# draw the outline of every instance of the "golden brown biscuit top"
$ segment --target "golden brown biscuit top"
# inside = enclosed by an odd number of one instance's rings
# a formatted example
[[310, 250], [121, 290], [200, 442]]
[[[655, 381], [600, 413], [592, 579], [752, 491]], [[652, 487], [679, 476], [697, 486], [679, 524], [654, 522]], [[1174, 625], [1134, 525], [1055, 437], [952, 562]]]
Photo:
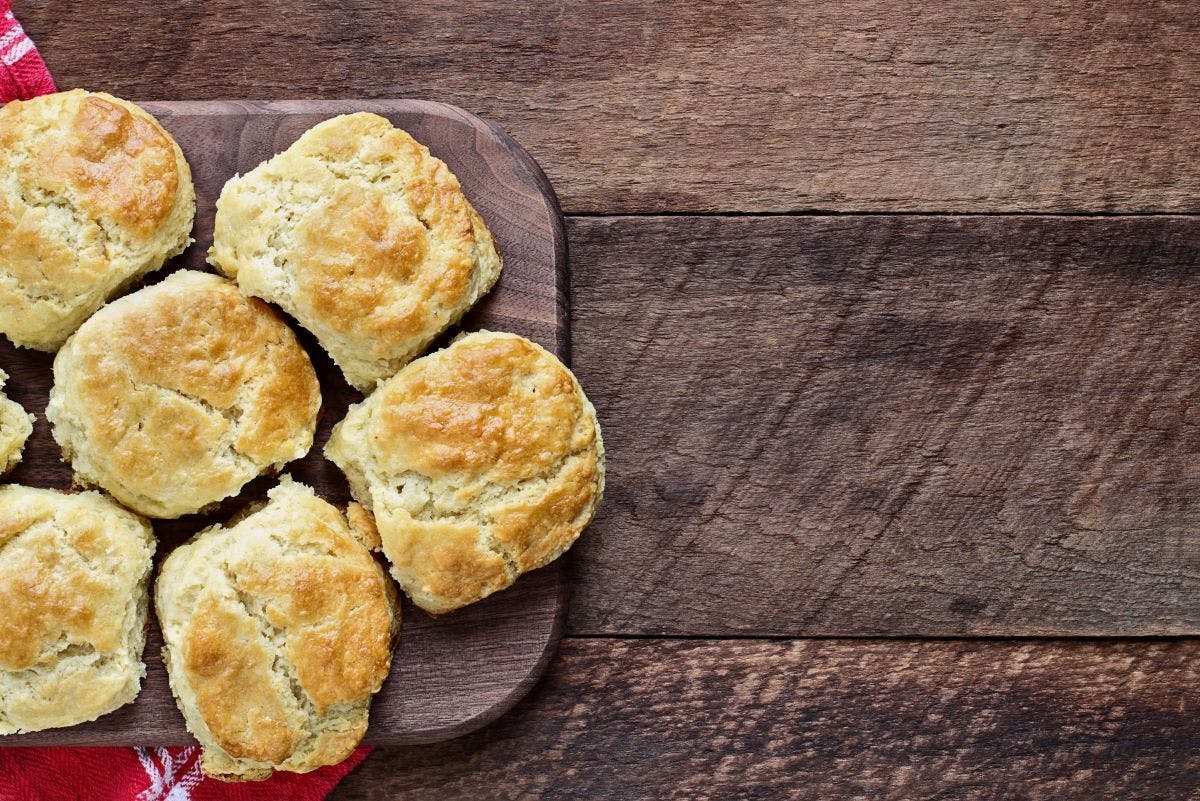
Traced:
[[[172, 505], [171, 497], [193, 487], [200, 498], [190, 511], [230, 494], [263, 468], [301, 456], [309, 447], [321, 398], [313, 366], [289, 327], [266, 304], [243, 295], [234, 285], [218, 276], [181, 270], [161, 283], [109, 304], [85, 323], [60, 353], [55, 365], [56, 385], [50, 411], [59, 437], [60, 420], [73, 420], [79, 429], [69, 447], [94, 466], [85, 477], [99, 482], [123, 500], [139, 494]], [[165, 512], [146, 507], [149, 514], [168, 516]]]
[[[154, 386], [196, 401], [192, 406], [207, 421], [224, 427], [209, 410], [217, 410], [222, 418], [238, 414], [235, 450], [261, 463], [275, 462], [290, 433], [311, 420], [313, 403], [319, 391], [312, 364], [284, 322], [262, 302], [243, 295], [229, 282], [207, 274], [182, 272], [134, 297], [125, 308], [110, 307], [112, 314], [102, 313], [73, 340], [72, 348], [84, 375], [80, 377], [88, 400], [101, 408], [126, 399], [124, 383]], [[102, 446], [115, 446], [141, 418], [155, 419], [153, 412], [144, 416], [139, 404], [118, 403], [116, 410], [98, 429]]]
[[52, 661], [66, 648], [111, 652], [120, 649], [136, 615], [135, 587], [149, 569], [153, 546], [149, 525], [97, 493], [67, 494], [12, 485], [0, 489], [0, 670], [19, 671]]
[[293, 752], [301, 737], [300, 727], [292, 722], [272, 676], [273, 655], [262, 640], [258, 622], [226, 605], [213, 595], [203, 595], [194, 609], [195, 618], [182, 645], [184, 666], [196, 694], [198, 707], [218, 746], [233, 757], [280, 764]]
[[[470, 208], [454, 174], [409, 135], [375, 114], [361, 113], [339, 117], [317, 126], [303, 136], [277, 166], [281, 174], [303, 159], [300, 173], [320, 198], [298, 219], [291, 251], [302, 304], [341, 333], [380, 342], [379, 353], [385, 354], [388, 340], [409, 338], [427, 328], [432, 307], [452, 305], [465, 291], [474, 263], [474, 240]], [[392, 181], [403, 191], [390, 191]]]
[[[334, 118], [316, 125], [284, 152], [226, 185], [220, 198], [211, 261], [248, 291], [280, 303], [324, 342], [355, 384], [363, 386], [361, 362], [416, 356], [416, 351], [461, 312], [463, 304], [472, 299], [473, 281], [493, 282], [500, 265], [490, 235], [449, 169], [404, 131], [374, 113], [357, 113]], [[340, 349], [329, 342], [336, 337], [353, 343], [355, 364], [344, 364]], [[490, 262], [486, 278], [474, 274], [481, 259]]]
[[478, 332], [461, 337], [445, 349], [411, 363], [350, 411], [334, 430], [325, 452], [346, 473], [355, 497], [371, 509], [394, 577], [420, 607], [434, 613], [451, 611], [510, 585], [521, 573], [547, 564], [570, 546], [590, 520], [604, 488], [604, 452], [594, 409], [569, 371], [554, 356], [532, 342], [511, 334]]
[[587, 448], [595, 440], [595, 428], [585, 410], [585, 401], [570, 373], [549, 353], [528, 340], [512, 335], [489, 334], [466, 337], [449, 347], [416, 362], [378, 390], [379, 397], [371, 400], [376, 411], [370, 437], [379, 465], [388, 472], [415, 471], [434, 479], [452, 475], [462, 480], [514, 483], [542, 474], [571, 453]]
[[147, 246], [159, 233], [161, 226], [176, 210], [183, 189], [191, 193], [190, 174], [175, 143], [151, 116], [119, 98], [75, 90], [7, 104], [0, 111], [0, 269], [25, 287], [69, 297], [77, 293], [76, 285], [96, 283], [112, 259]]
[[229, 528], [209, 529], [171, 555], [164, 567], [158, 589], [158, 605], [170, 648], [179, 648], [187, 682], [195, 696], [198, 711], [217, 744], [231, 757], [280, 764], [317, 728], [313, 720], [338, 705], [361, 703], [363, 715], [354, 738], [335, 737], [325, 748], [352, 748], [365, 727], [365, 703], [387, 676], [398, 619], [386, 577], [335, 507], [314, 496], [310, 489], [286, 479], [270, 493], [271, 502]]
[[54, 198], [72, 197], [81, 216], [95, 221], [115, 237], [149, 238], [172, 212], [181, 181], [173, 142], [153, 117], [110, 95], [75, 90], [7, 104], [0, 111], [0, 173], [11, 169], [34, 204]]

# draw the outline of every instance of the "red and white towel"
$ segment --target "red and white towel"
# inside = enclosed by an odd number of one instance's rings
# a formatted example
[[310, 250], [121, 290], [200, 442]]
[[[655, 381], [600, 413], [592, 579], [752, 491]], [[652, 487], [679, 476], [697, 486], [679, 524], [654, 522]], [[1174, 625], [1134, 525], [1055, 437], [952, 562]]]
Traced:
[[309, 774], [278, 773], [263, 782], [229, 783], [204, 778], [199, 769], [199, 747], [144, 748], [0, 748], [0, 801], [152, 801], [270, 801], [287, 799], [295, 801], [321, 801], [345, 775], [364, 758], [369, 749], [360, 749], [342, 764], [321, 768]]
[[[371, 750], [363, 747], [339, 765], [322, 768], [308, 774], [277, 773], [267, 781], [233, 784], [204, 778], [199, 768], [199, 747], [143, 748], [0, 748], [0, 801], [192, 801], [269, 801], [276, 799], [319, 801]], [[10, 10], [11, 0], [0, 0], [0, 105], [15, 99], [27, 99], [57, 90], [44, 61]]]
[[51, 76], [38, 52], [12, 13], [9, 0], [0, 0], [0, 103], [15, 99], [28, 99], [38, 95], [54, 92], [56, 88]]

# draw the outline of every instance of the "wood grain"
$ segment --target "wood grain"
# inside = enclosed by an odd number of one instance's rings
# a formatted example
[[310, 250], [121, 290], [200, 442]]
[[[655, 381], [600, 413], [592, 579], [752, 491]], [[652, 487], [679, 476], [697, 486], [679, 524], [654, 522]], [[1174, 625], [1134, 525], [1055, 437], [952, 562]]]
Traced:
[[[494, 291], [464, 320], [463, 327], [515, 331], [567, 356], [564, 233], [554, 194], [535, 163], [498, 127], [452, 106], [415, 102], [165, 103], [147, 105], [178, 140], [191, 165], [197, 191], [196, 244], [148, 281], [155, 282], [177, 268], [207, 269], [203, 257], [211, 241], [215, 201], [227, 179], [283, 149], [319, 120], [346, 111], [369, 110], [383, 114], [425, 143], [457, 173], [467, 195], [492, 229], [506, 264]], [[374, 701], [367, 743], [429, 742], [471, 731], [500, 715], [524, 694], [541, 673], [558, 641], [566, 598], [561, 567], [558, 563], [521, 579], [513, 588], [460, 612], [435, 620], [406, 603], [404, 626], [390, 678]], [[59, 744], [167, 744], [191, 742], [170, 694], [160, 656], [161, 636], [154, 622], [145, 654], [148, 674], [137, 701], [93, 723], [75, 727], [1, 738], [0, 745]], [[8, 480], [16, 483], [65, 489], [71, 486], [71, 469], [63, 463], [43, 414], [52, 380], [52, 355], [14, 349], [6, 341], [0, 344], [0, 366], [12, 376], [7, 393], [39, 417], [22, 462]], [[343, 507], [350, 497], [343, 475], [320, 454], [331, 428], [362, 395], [351, 389], [312, 337], [298, 330], [321, 379], [323, 410], [314, 448], [286, 470], [335, 504]], [[258, 478], [213, 514], [189, 516], [178, 521], [154, 521], [160, 557], [201, 528], [224, 520], [251, 501], [262, 499], [276, 478]]]
[[150, 9], [135, 0], [83, 3], [66, 0], [24, 0], [17, 10], [62, 87], [84, 85], [135, 98], [424, 97], [452, 102], [499, 120], [545, 165], [568, 211], [1009, 210], [1200, 210], [1200, 60], [1200, 16], [1190, 2], [1056, 0], [1049, 2], [966, 0], [914, 5], [852, 0], [834, 3], [571, 0], [549, 8], [501, 1], [408, 3], [368, 0], [351, 3], [163, 0]]
[[1154, 635], [1200, 632], [1200, 218], [839, 216], [750, 218], [594, 218], [569, 221], [575, 370], [598, 409], [608, 448], [609, 483], [598, 520], [575, 547], [569, 632], [586, 634], [799, 635]]
[[337, 788], [331, 799], [584, 799], [925, 799], [943, 801], [1146, 799], [1183, 801], [1200, 795], [1200, 711], [1193, 691], [1200, 677], [1200, 642], [1093, 642], [887, 641], [697, 642], [566, 640], [544, 682], [515, 711], [487, 730], [447, 744], [377, 751]]

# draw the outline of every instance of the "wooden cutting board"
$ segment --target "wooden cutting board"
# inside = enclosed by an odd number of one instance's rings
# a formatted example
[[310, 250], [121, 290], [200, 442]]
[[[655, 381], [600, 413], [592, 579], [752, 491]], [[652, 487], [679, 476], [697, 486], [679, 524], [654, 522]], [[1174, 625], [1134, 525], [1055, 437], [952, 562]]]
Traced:
[[[176, 137], [190, 163], [198, 195], [193, 247], [147, 279], [152, 284], [178, 268], [206, 269], [205, 253], [211, 241], [216, 200], [226, 180], [282, 150], [317, 122], [340, 113], [372, 110], [405, 129], [449, 165], [494, 234], [505, 263], [501, 278], [489, 296], [464, 320], [460, 328], [512, 331], [534, 339], [565, 359], [569, 356], [565, 239], [562, 218], [554, 192], [537, 164], [497, 126], [455, 107], [432, 102], [402, 101], [168, 102], [141, 103]], [[405, 601], [403, 628], [390, 676], [373, 702], [366, 743], [381, 745], [433, 742], [461, 735], [495, 719], [520, 699], [543, 672], [558, 642], [567, 598], [561, 561], [522, 577], [513, 587], [475, 605], [435, 620]], [[152, 618], [145, 655], [148, 673], [137, 701], [94, 722], [74, 727], [0, 738], [0, 745], [163, 745], [194, 743], [172, 698], [160, 654], [161, 636]], [[71, 488], [71, 475], [43, 417], [51, 382], [52, 355], [16, 349], [4, 340], [0, 346], [0, 366], [12, 376], [6, 392], [39, 418], [21, 464], [7, 480], [36, 487]], [[296, 327], [320, 377], [324, 406], [314, 448], [286, 470], [339, 507], [351, 499], [343, 476], [320, 454], [331, 428], [362, 395], [348, 386], [312, 337]], [[276, 478], [256, 479], [215, 513], [153, 523], [159, 540], [158, 559], [201, 528], [224, 520], [250, 501], [263, 498]]]

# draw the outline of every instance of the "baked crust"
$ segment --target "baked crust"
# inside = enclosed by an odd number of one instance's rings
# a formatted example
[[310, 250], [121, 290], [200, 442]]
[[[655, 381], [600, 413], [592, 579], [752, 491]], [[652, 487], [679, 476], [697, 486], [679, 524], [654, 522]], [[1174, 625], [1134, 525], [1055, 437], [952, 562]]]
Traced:
[[604, 449], [594, 410], [571, 373], [557, 358], [534, 343], [516, 335], [484, 331], [462, 336], [447, 348], [413, 362], [350, 411], [335, 428], [324, 453], [347, 474], [354, 497], [373, 514], [394, 577], [418, 606], [433, 613], [449, 612], [511, 585], [520, 574], [547, 564], [569, 548], [592, 517], [604, 489]]
[[0, 110], [0, 331], [18, 345], [52, 352], [107, 299], [187, 247], [195, 210], [195, 195], [189, 166], [175, 141], [152, 116], [133, 104], [107, 94], [74, 90], [6, 104]]
[[230, 780], [263, 780], [276, 769], [303, 772], [347, 758], [367, 729], [369, 701], [387, 675], [400, 618], [389, 579], [366, 548], [355, 538], [341, 512], [286, 476], [269, 494], [270, 502], [231, 525], [210, 527], [173, 552], [164, 563], [156, 586], [156, 607], [164, 633], [164, 653], [172, 687], [189, 728], [203, 746], [202, 767], [207, 775]]
[[311, 362], [287, 325], [266, 303], [244, 296], [232, 283], [215, 275], [179, 270], [160, 283], [110, 303], [88, 320], [64, 346], [54, 361], [54, 382], [47, 411], [54, 435], [81, 482], [101, 486], [125, 505], [151, 517], [170, 518], [198, 511], [233, 494], [254, 477], [304, 455], [310, 449], [320, 405], [320, 391]]
[[[34, 416], [25, 412], [24, 408], [0, 392], [0, 478], [7, 474], [21, 461], [24, 445], [32, 432]], [[0, 369], [0, 391], [9, 378], [4, 371]]]
[[366, 391], [420, 354], [436, 336], [459, 319], [496, 282], [502, 266], [491, 233], [465, 197], [456, 176], [421, 144], [377, 114], [357, 113], [328, 119], [309, 130], [287, 150], [225, 185], [217, 205], [214, 239], [208, 260], [250, 294], [276, 303], [314, 334], [354, 386]]
[[144, 645], [150, 571], [155, 544], [149, 523], [96, 492], [71, 494], [16, 485], [0, 486], [0, 735], [82, 724], [134, 700], [146, 671], [141, 659]]

